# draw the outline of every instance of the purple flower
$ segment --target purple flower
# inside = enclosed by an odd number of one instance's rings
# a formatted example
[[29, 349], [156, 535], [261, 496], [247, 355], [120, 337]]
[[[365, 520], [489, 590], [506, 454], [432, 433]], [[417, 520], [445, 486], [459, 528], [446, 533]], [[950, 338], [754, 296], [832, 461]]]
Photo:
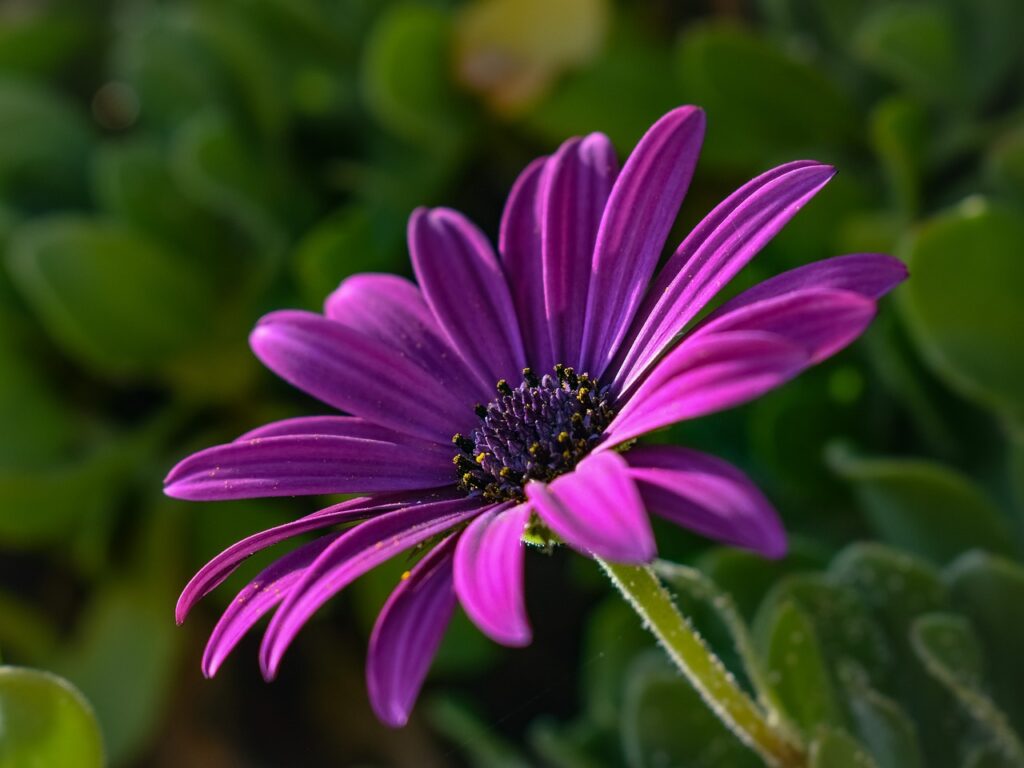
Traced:
[[552, 155], [529, 164], [512, 189], [501, 224], [498, 256], [479, 229], [454, 210], [420, 208], [409, 219], [409, 244], [417, 285], [398, 277], [370, 273], [349, 278], [327, 299], [324, 314], [282, 310], [263, 317], [250, 337], [254, 353], [281, 378], [346, 414], [279, 421], [187, 458], [169, 473], [165, 492], [177, 498], [203, 500], [326, 494], [364, 494], [295, 521], [249, 536], [211, 561], [189, 582], [177, 606], [177, 620], [254, 552], [301, 533], [323, 532], [264, 569], [233, 601], [212, 633], [203, 661], [204, 673], [212, 676], [243, 635], [264, 615], [274, 610], [259, 653], [263, 674], [272, 679], [289, 644], [315, 611], [357, 577], [400, 552], [419, 548], [427, 552], [396, 587], [380, 614], [370, 640], [367, 674], [371, 703], [384, 723], [405, 724], [457, 600], [480, 629], [499, 643], [521, 647], [532, 638], [523, 600], [524, 534], [616, 562], [647, 563], [656, 555], [648, 512], [725, 543], [777, 558], [785, 552], [785, 536], [774, 508], [740, 471], [716, 458], [677, 446], [633, 446], [636, 438], [669, 425], [739, 405], [783, 383], [854, 341], [873, 318], [877, 299], [907, 276], [902, 263], [881, 254], [853, 254], [806, 265], [744, 291], [693, 325], [702, 308], [834, 175], [831, 167], [807, 160], [782, 165], [748, 182], [712, 211], [657, 271], [658, 261], [694, 171], [706, 123], [702, 110], [681, 106], [652, 125], [620, 171], [611, 143], [602, 133], [568, 140]]

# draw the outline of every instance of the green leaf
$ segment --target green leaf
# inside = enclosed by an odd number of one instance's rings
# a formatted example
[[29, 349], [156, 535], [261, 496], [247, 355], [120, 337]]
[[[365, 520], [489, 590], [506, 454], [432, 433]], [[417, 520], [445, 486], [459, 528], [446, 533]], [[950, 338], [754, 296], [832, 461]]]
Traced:
[[1019, 124], [997, 138], [989, 145], [985, 162], [987, 175], [996, 187], [1013, 195], [1020, 201], [1024, 201], [1024, 124]]
[[811, 746], [809, 768], [878, 768], [877, 764], [863, 747], [845, 731], [835, 728], [827, 728], [822, 730]]
[[674, 68], [686, 102], [702, 105], [708, 113], [709, 129], [701, 161], [712, 167], [741, 171], [760, 170], [773, 159], [791, 158], [796, 153], [835, 148], [854, 138], [858, 121], [852, 106], [843, 93], [815, 67], [789, 55], [750, 32], [732, 25], [708, 24], [688, 27], [679, 44]]
[[1006, 716], [989, 697], [983, 687], [983, 659], [980, 644], [968, 619], [953, 614], [933, 613], [917, 618], [911, 630], [911, 643], [922, 664], [931, 675], [951, 692], [976, 723], [987, 732], [1005, 756], [1024, 765], [1024, 747], [1007, 721]]
[[1011, 550], [1010, 531], [998, 508], [966, 477], [951, 469], [924, 460], [879, 458], [874, 460], [857, 458], [838, 448], [830, 452], [830, 462], [834, 470], [852, 484], [871, 526], [884, 541], [942, 564], [968, 549], [978, 548], [1005, 553]]
[[859, 59], [868, 67], [890, 78], [924, 100], [937, 103], [955, 103], [964, 99], [966, 88], [954, 20], [947, 7], [937, 3], [927, 4], [903, 2], [883, 5], [866, 17], [854, 34], [854, 48]]
[[811, 734], [821, 724], [842, 724], [843, 718], [815, 627], [809, 616], [794, 601], [786, 600], [775, 605], [773, 615], [768, 619], [763, 649], [768, 679], [785, 711], [805, 734]]
[[473, 707], [452, 696], [439, 696], [427, 702], [426, 710], [428, 718], [435, 729], [458, 746], [471, 760], [472, 765], [500, 768], [527, 768], [530, 764], [519, 755], [515, 747], [505, 741], [481, 719]]
[[[184, 254], [208, 254], [215, 252], [221, 237], [210, 214], [184, 195], [169, 169], [166, 150], [158, 142], [140, 140], [104, 146], [96, 153], [93, 168], [93, 184], [99, 205], [105, 213], [156, 239], [181, 248]], [[207, 258], [204, 263], [208, 270], [218, 264]]]
[[336, 288], [344, 278], [360, 272], [385, 271], [394, 265], [401, 250], [404, 227], [398, 217], [366, 206], [353, 205], [342, 209], [320, 222], [297, 243], [290, 257], [308, 302], [316, 306], [321, 305], [325, 297]]
[[946, 609], [948, 602], [946, 589], [937, 572], [930, 564], [905, 552], [875, 543], [856, 543], [849, 546], [836, 556], [829, 568], [830, 579], [857, 592], [861, 599], [882, 621], [894, 637], [905, 635], [912, 621], [921, 614]]
[[67, 681], [47, 672], [17, 667], [2, 666], [0, 673], [0, 768], [47, 768], [51, 766], [75, 766], [79, 768], [102, 768], [105, 764], [103, 745], [95, 714], [86, 699]]
[[1019, 342], [1024, 334], [1024, 306], [1019, 299], [1024, 293], [1024, 261], [1020, 257], [1020, 243], [1024, 241], [1024, 214], [972, 198], [956, 209], [929, 220], [910, 240], [904, 252], [912, 277], [901, 292], [902, 309], [925, 360], [940, 377], [966, 397], [993, 408], [1015, 421], [1024, 421], [1024, 346]]
[[[754, 625], [755, 636], [761, 648], [766, 648], [778, 607], [787, 602], [793, 602], [811, 622], [830, 672], [843, 660], [854, 660], [870, 674], [872, 680], [885, 677], [892, 664], [891, 651], [885, 641], [884, 635], [871, 614], [854, 591], [840, 584], [831, 583], [825, 576], [817, 574], [798, 574], [787, 577], [776, 583], [760, 606]], [[837, 688], [838, 682], [833, 676], [833, 688]]]
[[[567, 137], [597, 131], [606, 133], [621, 153], [632, 148], [649, 126], [663, 114], [681, 103], [679, 88], [668, 75], [672, 62], [670, 55], [626, 17], [614, 20], [605, 49], [586, 69], [567, 75], [541, 103], [523, 118], [525, 129], [555, 146]], [[616, 93], [616, 99], [608, 99], [608, 93]]]
[[605, 600], [591, 612], [583, 640], [581, 658], [589, 660], [582, 669], [582, 692], [589, 718], [605, 728], [614, 727], [621, 715], [627, 669], [638, 653], [652, 646], [652, 640], [649, 634], [637, 620], [635, 614], [626, 603], [616, 595]]
[[1018, 730], [1024, 729], [1024, 678], [1021, 673], [1020, 648], [1021, 639], [1024, 635], [1024, 569], [1018, 563], [983, 552], [970, 552], [957, 559], [946, 569], [945, 579], [949, 587], [953, 607], [960, 613], [969, 617], [981, 640], [990, 669], [993, 694], [999, 703], [1009, 714]]
[[69, 355], [100, 372], [116, 377], [152, 371], [170, 356], [182, 351], [205, 331], [214, 299], [211, 289], [192, 266], [143, 236], [110, 222], [63, 216], [35, 220], [16, 231], [7, 259], [18, 287], [53, 337]]
[[80, 199], [85, 177], [85, 159], [89, 152], [91, 137], [87, 124], [78, 111], [61, 97], [33, 83], [0, 76], [0, 198], [8, 198], [28, 206], [51, 206]]
[[111, 762], [122, 763], [137, 755], [157, 725], [173, 680], [179, 636], [172, 618], [173, 603], [170, 594], [163, 593], [164, 599], [156, 600], [154, 592], [138, 585], [126, 586], [116, 585], [98, 593], [86, 611], [84, 624], [79, 630], [77, 638], [55, 667], [81, 688], [93, 703], [103, 730]]
[[855, 665], [847, 664], [840, 668], [840, 676], [844, 684], [847, 706], [861, 741], [871, 752], [880, 768], [920, 768], [925, 765], [914, 723], [898, 703], [871, 687], [866, 674]]
[[893, 198], [904, 216], [913, 218], [920, 206], [921, 187], [928, 133], [927, 113], [918, 104], [906, 98], [894, 97], [882, 102], [871, 112], [870, 125], [872, 143], [887, 175]]
[[248, 254], [246, 273], [247, 283], [261, 284], [281, 254], [287, 237], [281, 215], [305, 206], [303, 197], [292, 184], [285, 169], [269, 158], [265, 162], [252, 163], [252, 154], [257, 150], [247, 144], [223, 115], [213, 111], [195, 115], [176, 133], [171, 152], [171, 172], [187, 197], [227, 219], [249, 238], [252, 253]]
[[753, 754], [735, 738], [706, 706], [693, 687], [672, 668], [659, 650], [639, 656], [629, 669], [624, 706], [620, 721], [620, 732], [627, 765], [631, 768], [655, 768], [668, 765], [684, 765], [690, 768], [744, 768], [761, 764]]
[[451, 19], [445, 12], [432, 8], [405, 3], [394, 6], [381, 16], [371, 33], [364, 52], [363, 69], [363, 93], [368, 107], [378, 121], [395, 134], [416, 142], [432, 146], [432, 151], [451, 150], [460, 139], [465, 127], [459, 98], [450, 80], [449, 41], [451, 34]]

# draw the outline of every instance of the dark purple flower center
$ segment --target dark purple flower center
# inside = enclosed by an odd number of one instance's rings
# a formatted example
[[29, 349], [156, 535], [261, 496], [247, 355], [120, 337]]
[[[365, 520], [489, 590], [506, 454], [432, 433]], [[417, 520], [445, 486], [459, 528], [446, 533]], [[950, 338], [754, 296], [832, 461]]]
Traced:
[[610, 405], [609, 388], [601, 386], [586, 373], [577, 375], [572, 368], [556, 365], [553, 373], [539, 378], [528, 368], [523, 370], [523, 382], [514, 388], [504, 379], [497, 383], [498, 397], [485, 406], [479, 404], [475, 407], [482, 423], [469, 437], [458, 433], [452, 438], [459, 451], [454, 458], [461, 488], [471, 495], [480, 495], [493, 502], [525, 499], [523, 487], [530, 480], [548, 481], [571, 470], [595, 446], [614, 415]]

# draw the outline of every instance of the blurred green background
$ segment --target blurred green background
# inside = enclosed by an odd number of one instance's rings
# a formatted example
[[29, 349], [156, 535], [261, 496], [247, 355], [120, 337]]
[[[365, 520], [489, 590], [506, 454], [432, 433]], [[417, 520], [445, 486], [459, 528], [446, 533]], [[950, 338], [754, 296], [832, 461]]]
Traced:
[[[92, 704], [113, 766], [746, 766], [753, 761], [678, 680], [591, 563], [565, 552], [528, 557], [528, 603], [537, 639], [527, 650], [498, 649], [458, 617], [407, 729], [390, 732], [372, 719], [363, 687], [363, 655], [374, 615], [405, 563], [368, 575], [323, 611], [298, 639], [275, 684], [261, 682], [250, 637], [212, 683], [201, 678], [198, 658], [212, 623], [256, 562], [175, 628], [172, 604], [188, 577], [212, 555], [250, 532], [316, 509], [316, 499], [185, 505], [161, 497], [161, 478], [179, 457], [272, 419], [324, 410], [263, 371], [247, 349], [246, 333], [263, 311], [316, 306], [343, 277], [362, 270], [408, 272], [404, 221], [415, 205], [445, 204], [463, 210], [495, 236], [504, 196], [521, 167], [574, 134], [604, 130], [624, 156], [653, 119], [680, 103], [696, 103], [709, 113], [705, 149], [670, 247], [714, 204], [746, 179], [780, 162], [807, 157], [837, 164], [840, 173], [735, 282], [730, 291], [804, 262], [864, 249], [894, 253], [908, 262], [913, 278], [886, 301], [870, 333], [850, 350], [751, 406], [672, 429], [661, 438], [722, 454], [748, 471], [776, 503], [792, 536], [792, 554], [777, 564], [720, 548], [664, 525], [657, 530], [662, 557], [698, 566], [753, 624], [755, 641], [785, 710], [804, 732], [827, 732], [844, 756], [862, 750], [881, 768], [1014, 766], [1024, 724], [1024, 160], [1024, 4], [1018, 0], [645, 0], [481, 0], [463, 3], [354, 0], [0, 0], [0, 652], [5, 663], [50, 670], [75, 684]], [[680, 599], [727, 663], [743, 676], [715, 590], [680, 584]], [[53, 733], [0, 733], [0, 766], [17, 768], [31, 751], [77, 743], [80, 721], [69, 715]], [[26, 705], [13, 673], [0, 676], [0, 711]], [[42, 708], [68, 693], [43, 681]]]

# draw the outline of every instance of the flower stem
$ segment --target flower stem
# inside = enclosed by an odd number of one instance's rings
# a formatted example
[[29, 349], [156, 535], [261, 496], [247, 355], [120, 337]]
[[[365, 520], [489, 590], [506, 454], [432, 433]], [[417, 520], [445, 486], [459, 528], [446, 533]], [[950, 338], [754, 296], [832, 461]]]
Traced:
[[771, 725], [762, 711], [740, 687], [718, 658], [709, 649], [689, 622], [677, 609], [671, 597], [650, 567], [614, 564], [598, 559], [600, 565], [662, 645], [673, 662], [693, 685], [709, 707], [739, 739], [759, 754], [766, 764], [775, 768], [804, 768], [807, 764], [807, 757], [801, 746], [792, 742], [788, 736]]

